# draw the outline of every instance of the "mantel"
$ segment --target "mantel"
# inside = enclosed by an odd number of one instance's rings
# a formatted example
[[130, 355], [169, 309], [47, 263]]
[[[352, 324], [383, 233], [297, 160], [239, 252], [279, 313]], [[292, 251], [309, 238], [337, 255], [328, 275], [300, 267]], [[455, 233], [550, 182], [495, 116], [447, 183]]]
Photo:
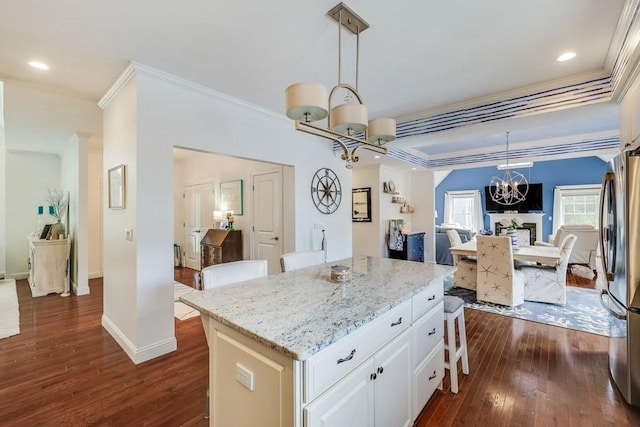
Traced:
[[545, 213], [520, 213], [514, 212], [512, 213], [488, 213], [490, 220], [490, 228], [493, 229], [495, 228], [495, 223], [500, 221], [505, 218], [510, 218], [518, 217], [522, 219], [526, 223], [536, 223], [536, 241], [544, 241], [542, 236], [543, 220]]

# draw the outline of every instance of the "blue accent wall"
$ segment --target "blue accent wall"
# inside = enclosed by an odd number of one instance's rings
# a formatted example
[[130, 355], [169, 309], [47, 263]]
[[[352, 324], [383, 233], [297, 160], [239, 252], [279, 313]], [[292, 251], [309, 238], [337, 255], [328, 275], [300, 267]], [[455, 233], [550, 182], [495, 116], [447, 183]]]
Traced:
[[[543, 211], [545, 215], [543, 219], [543, 236], [548, 236], [552, 231], [553, 201], [553, 191], [556, 186], [571, 185], [600, 184], [606, 169], [606, 163], [597, 157], [587, 157], [583, 158], [534, 162], [534, 166], [530, 170], [530, 175], [528, 169], [517, 169], [532, 183], [543, 183]], [[482, 195], [483, 212], [485, 213], [485, 221], [484, 228], [491, 228], [484, 204], [485, 186], [489, 185], [492, 176], [501, 175], [504, 171], [498, 171], [495, 166], [478, 168], [454, 170], [435, 188], [435, 206], [438, 213], [439, 223], [444, 222], [444, 196], [446, 191], [473, 190], [480, 190]]]

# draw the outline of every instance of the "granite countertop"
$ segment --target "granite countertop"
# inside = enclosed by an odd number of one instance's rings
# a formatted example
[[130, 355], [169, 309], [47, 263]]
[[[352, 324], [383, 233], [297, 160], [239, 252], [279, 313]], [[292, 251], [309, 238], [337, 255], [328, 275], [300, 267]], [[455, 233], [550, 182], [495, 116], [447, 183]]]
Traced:
[[[196, 291], [180, 297], [181, 301], [267, 346], [275, 349], [295, 359], [304, 360], [421, 291], [433, 280], [440, 279], [453, 271], [453, 267], [431, 263], [424, 263], [361, 256], [346, 259], [204, 291]], [[351, 268], [352, 279], [348, 282], [338, 283], [330, 281], [331, 265], [345, 265]]]

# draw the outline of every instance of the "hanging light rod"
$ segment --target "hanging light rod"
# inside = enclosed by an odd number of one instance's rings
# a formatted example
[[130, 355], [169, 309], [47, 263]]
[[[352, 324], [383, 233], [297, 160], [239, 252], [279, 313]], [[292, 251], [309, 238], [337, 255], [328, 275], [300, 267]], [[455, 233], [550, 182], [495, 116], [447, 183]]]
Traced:
[[533, 167], [534, 162], [519, 162], [521, 163], [516, 163], [502, 164], [498, 165], [496, 169], [501, 170], [520, 168], [528, 168]]
[[[286, 101], [286, 115], [295, 121], [295, 129], [331, 140], [339, 145], [343, 151], [341, 158], [346, 162], [346, 167], [351, 168], [359, 159], [355, 152], [361, 148], [384, 154], [388, 151], [381, 145], [396, 139], [396, 120], [389, 118], [383, 118], [368, 120], [367, 108], [358, 92], [359, 56], [359, 34], [369, 28], [369, 24], [341, 2], [329, 11], [328, 15], [338, 22], [338, 81], [328, 95], [325, 86], [315, 83], [298, 83], [290, 85], [285, 91]], [[342, 26], [357, 36], [356, 51], [355, 88], [348, 84], [342, 82], [341, 67], [341, 42]], [[343, 104], [332, 106], [332, 100], [338, 92], [347, 93]], [[312, 124], [313, 122], [327, 118], [328, 126], [324, 127]], [[357, 144], [354, 148], [349, 148], [345, 141]], [[364, 135], [363, 139], [355, 135]]]

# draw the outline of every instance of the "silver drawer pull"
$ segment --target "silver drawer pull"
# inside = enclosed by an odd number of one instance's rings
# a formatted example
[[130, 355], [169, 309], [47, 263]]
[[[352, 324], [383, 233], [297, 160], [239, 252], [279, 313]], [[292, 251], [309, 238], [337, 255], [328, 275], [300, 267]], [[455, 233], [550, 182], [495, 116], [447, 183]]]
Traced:
[[432, 301], [436, 299], [436, 297], [437, 296], [433, 295], [429, 297], [428, 296], [428, 301]]
[[401, 316], [398, 320], [398, 321], [391, 323], [391, 327], [393, 327], [401, 324], [402, 322], [402, 318]]
[[435, 370], [431, 376], [429, 376], [428, 380], [432, 380], [436, 378], [437, 376], [436, 372]]
[[337, 364], [338, 364], [352, 360], [356, 352], [356, 349], [353, 349], [349, 355], [350, 356], [344, 357], [346, 358], [341, 358], [337, 360]]
[[428, 335], [429, 336], [436, 334], [436, 330], [435, 326], [432, 330], [432, 331], [429, 332]]

